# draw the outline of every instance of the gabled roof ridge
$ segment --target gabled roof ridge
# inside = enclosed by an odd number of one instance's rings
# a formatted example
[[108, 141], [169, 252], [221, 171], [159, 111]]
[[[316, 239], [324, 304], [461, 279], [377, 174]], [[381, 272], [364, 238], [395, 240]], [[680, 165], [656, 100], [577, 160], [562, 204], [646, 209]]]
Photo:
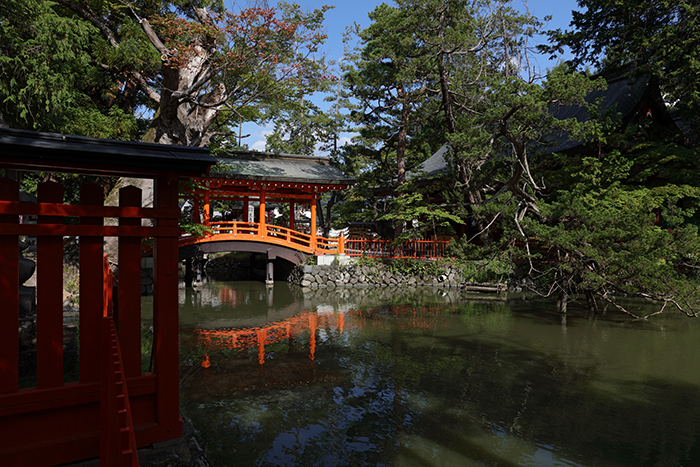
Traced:
[[230, 150], [226, 153], [221, 155], [215, 156], [218, 159], [233, 159], [245, 156], [254, 158], [257, 157], [265, 159], [272, 159], [295, 160], [310, 161], [331, 162], [330, 158], [325, 156], [317, 156], [297, 154], [267, 152], [263, 151], [249, 150]]

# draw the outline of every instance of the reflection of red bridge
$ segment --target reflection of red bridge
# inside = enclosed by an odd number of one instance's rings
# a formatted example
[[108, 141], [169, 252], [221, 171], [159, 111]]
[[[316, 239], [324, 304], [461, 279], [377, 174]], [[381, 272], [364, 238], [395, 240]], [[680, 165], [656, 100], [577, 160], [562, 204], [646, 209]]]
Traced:
[[[361, 320], [363, 327], [385, 326], [386, 321], [391, 320], [393, 325], [408, 330], [418, 330], [427, 331], [444, 328], [445, 324], [441, 317], [446, 312], [445, 308], [423, 306], [419, 308], [407, 307], [388, 307], [368, 311], [356, 310], [346, 313], [318, 314], [309, 310], [282, 321], [252, 328], [226, 329], [208, 329], [196, 328], [195, 333], [205, 349], [205, 356], [202, 365], [205, 369], [210, 367], [210, 351], [215, 350], [245, 350], [258, 348], [258, 364], [263, 365], [265, 361], [265, 346], [289, 340], [309, 334], [309, 358], [314, 361], [316, 348], [316, 332], [320, 329], [331, 329], [342, 333], [348, 325], [347, 318]], [[236, 301], [230, 294], [231, 290], [222, 291], [222, 299]]]
[[322, 328], [334, 328], [342, 333], [345, 325], [345, 316], [341, 314], [327, 314], [319, 315], [314, 312], [307, 311], [283, 321], [253, 328], [226, 330], [221, 329], [209, 330], [198, 328], [194, 330], [203, 343], [205, 350], [205, 356], [202, 366], [206, 368], [210, 367], [209, 355], [211, 350], [218, 349], [245, 350], [258, 347], [258, 363], [263, 366], [265, 359], [265, 345], [292, 339], [309, 333], [310, 345], [309, 356], [310, 360], [315, 360], [316, 332], [320, 324]]

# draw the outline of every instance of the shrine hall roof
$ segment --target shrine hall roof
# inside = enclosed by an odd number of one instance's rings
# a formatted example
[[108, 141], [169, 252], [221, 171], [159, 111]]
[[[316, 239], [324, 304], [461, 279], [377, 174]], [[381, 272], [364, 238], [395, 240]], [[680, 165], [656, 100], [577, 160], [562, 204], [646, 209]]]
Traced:
[[326, 157], [284, 154], [279, 154], [251, 151], [231, 151], [226, 157], [217, 157], [218, 164], [212, 167], [209, 177], [288, 182], [301, 182], [331, 185], [349, 185], [356, 181], [348, 177]]

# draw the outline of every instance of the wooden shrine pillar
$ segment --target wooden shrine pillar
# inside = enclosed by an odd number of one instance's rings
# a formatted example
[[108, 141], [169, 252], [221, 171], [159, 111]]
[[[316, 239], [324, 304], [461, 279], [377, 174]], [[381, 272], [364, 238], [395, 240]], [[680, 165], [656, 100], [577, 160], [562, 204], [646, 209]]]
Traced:
[[263, 185], [260, 192], [260, 199], [259, 216], [260, 230], [259, 232], [262, 237], [266, 236], [266, 218], [265, 205], [266, 189], [265, 185]]
[[249, 196], [248, 198], [247, 196], [243, 198], [243, 210], [242, 219], [240, 219], [244, 222], [250, 222], [249, 215]]
[[[103, 289], [104, 285], [103, 252], [104, 236], [80, 236], [79, 248], [80, 254], [79, 283], [81, 300], [79, 318], [80, 333], [79, 361], [80, 369], [79, 374], [81, 384], [100, 380], [101, 336], [101, 331], [103, 311]], [[80, 204], [84, 206], [95, 206], [102, 208], [104, 201], [104, 192], [102, 187], [96, 184], [85, 184], [80, 187]], [[80, 225], [104, 225], [104, 220], [100, 217], [80, 217]], [[140, 298], [140, 277], [139, 279], [139, 300]], [[139, 204], [141, 199], [139, 193]]]
[[310, 231], [311, 241], [310, 248], [315, 252], [317, 241], [317, 222], [316, 218], [317, 214], [317, 195], [318, 194], [314, 193], [311, 202], [310, 209], [311, 207]]
[[[118, 301], [119, 306], [118, 317], [118, 327], [120, 343], [122, 351], [125, 376], [129, 378], [141, 376], [141, 250], [141, 237], [119, 237], [119, 278]], [[119, 207], [131, 206], [141, 208], [141, 189], [131, 186], [120, 189]], [[141, 226], [141, 218], [119, 218], [119, 225], [130, 226]]]
[[[20, 286], [18, 272], [19, 267], [18, 254], [18, 235], [8, 235], [0, 234], [0, 301], [4, 305], [0, 315], [0, 376], [0, 394], [18, 392], [19, 330], [19, 302], [18, 291]], [[19, 198], [19, 183], [8, 178], [0, 178], [0, 200], [18, 202]], [[19, 215], [3, 214], [0, 217], [0, 233], [3, 233], [3, 226], [13, 226], [19, 224]], [[3, 428], [0, 424], [0, 432]]]
[[294, 201], [290, 201], [289, 206], [290, 213], [289, 216], [289, 228], [292, 230], [296, 229], [295, 228], [295, 205]]
[[[63, 264], [63, 240], [60, 236], [40, 235], [37, 239], [37, 305], [36, 332], [37, 346], [36, 351], [37, 389], [43, 389], [59, 387], [63, 385], [63, 306], [62, 294], [63, 286], [62, 282], [55, 279], [62, 277]], [[63, 204], [63, 186], [54, 182], [45, 182], [38, 185], [38, 199], [40, 203]], [[38, 219], [38, 225], [49, 224], [60, 225], [64, 222], [61, 216], [52, 216], [40, 215]]]
[[208, 191], [204, 194], [204, 196], [203, 217], [202, 221], [203, 225], [209, 227], [211, 223], [210, 218], [211, 220], [210, 203], [210, 195]]
[[[179, 413], [179, 368], [178, 281], [178, 235], [156, 237], [154, 244], [154, 281], [153, 304], [155, 365], [156, 383], [156, 419], [159, 425], [161, 439], [175, 438], [182, 435], [182, 423]], [[174, 174], [168, 174], [155, 177], [154, 189], [155, 208], [170, 208], [174, 210], [178, 209], [178, 177]], [[157, 227], [168, 227], [177, 228], [178, 222], [177, 218], [157, 219]], [[205, 196], [206, 203], [208, 208], [208, 196]]]

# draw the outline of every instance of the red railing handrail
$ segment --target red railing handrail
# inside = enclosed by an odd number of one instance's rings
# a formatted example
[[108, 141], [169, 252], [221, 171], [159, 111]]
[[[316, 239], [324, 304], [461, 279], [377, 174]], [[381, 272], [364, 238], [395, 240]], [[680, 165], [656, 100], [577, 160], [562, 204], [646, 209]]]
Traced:
[[278, 244], [316, 255], [325, 254], [343, 254], [356, 257], [362, 256], [370, 258], [392, 258], [437, 259], [445, 257], [445, 252], [450, 240], [408, 240], [400, 242], [388, 239], [375, 239], [353, 238], [345, 239], [342, 233], [336, 238], [315, 237], [315, 245], [311, 235], [306, 233], [285, 227], [267, 224], [263, 233], [259, 223], [235, 221], [222, 221], [210, 224], [212, 232], [202, 237], [184, 236], [180, 238], [180, 246], [213, 241], [240, 240], [257, 241]]
[[113, 314], [114, 310], [112, 293], [114, 280], [106, 255], [103, 257], [103, 275], [104, 279], [103, 290], [104, 303], [101, 333], [102, 337], [101, 389], [100, 465], [112, 467], [138, 467], [139, 463], [134, 429], [121, 350]]
[[299, 250], [311, 254], [337, 254], [344, 251], [343, 237], [335, 238], [327, 238], [319, 236], [314, 237], [307, 233], [281, 226], [266, 223], [263, 230], [260, 223], [235, 221], [222, 221], [210, 223], [211, 233], [199, 238], [192, 236], [180, 236], [180, 246], [213, 241], [238, 240], [257, 241], [276, 244]]

